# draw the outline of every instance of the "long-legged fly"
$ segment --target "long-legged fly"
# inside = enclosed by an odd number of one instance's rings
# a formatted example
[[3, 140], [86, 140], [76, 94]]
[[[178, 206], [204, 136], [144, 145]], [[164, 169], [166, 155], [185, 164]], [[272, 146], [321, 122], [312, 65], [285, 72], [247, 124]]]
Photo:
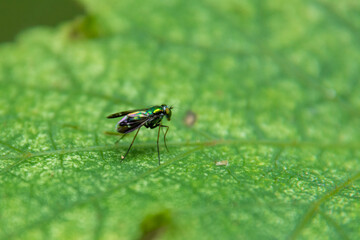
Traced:
[[125, 159], [131, 148], [134, 142], [141, 127], [144, 126], [151, 129], [158, 127], [159, 129], [158, 131], [157, 146], [159, 165], [160, 165], [159, 139], [160, 135], [160, 128], [166, 128], [164, 136], [164, 141], [166, 149], [168, 150], [166, 143], [166, 135], [169, 129], [169, 126], [162, 125], [162, 121], [164, 116], [170, 121], [172, 113], [172, 108], [164, 104], [160, 106], [155, 106], [148, 108], [132, 110], [125, 111], [112, 114], [106, 117], [109, 118], [115, 118], [122, 117], [122, 119], [117, 123], [116, 128], [117, 132], [124, 134], [119, 140], [123, 138], [127, 134], [136, 130], [137, 131], [127, 151], [123, 157], [122, 155], [122, 159]]

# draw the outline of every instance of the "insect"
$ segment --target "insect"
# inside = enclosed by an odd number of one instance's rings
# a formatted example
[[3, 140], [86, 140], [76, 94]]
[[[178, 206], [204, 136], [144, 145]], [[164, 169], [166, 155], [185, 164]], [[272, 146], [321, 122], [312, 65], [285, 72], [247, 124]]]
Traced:
[[166, 143], [166, 135], [170, 127], [162, 125], [162, 120], [165, 115], [169, 122], [171, 118], [173, 107], [170, 107], [164, 104], [160, 106], [155, 106], [148, 108], [132, 110], [125, 111], [112, 114], [106, 117], [109, 118], [115, 118], [122, 117], [122, 119], [117, 123], [116, 128], [117, 132], [124, 134], [117, 142], [123, 138], [127, 134], [136, 130], [137, 131], [127, 151], [123, 157], [122, 155], [122, 160], [124, 160], [131, 148], [136, 138], [141, 127], [144, 126], [151, 129], [158, 127], [159, 129], [158, 131], [157, 146], [159, 165], [160, 165], [159, 139], [160, 135], [160, 128], [166, 128], [164, 136], [164, 141], [166, 149], [168, 150]]

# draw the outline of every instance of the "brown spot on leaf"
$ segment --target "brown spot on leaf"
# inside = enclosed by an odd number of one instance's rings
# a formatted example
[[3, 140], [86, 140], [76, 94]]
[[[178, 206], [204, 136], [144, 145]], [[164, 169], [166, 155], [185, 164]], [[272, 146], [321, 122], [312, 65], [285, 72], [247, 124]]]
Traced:
[[159, 238], [162, 234], [163, 234], [173, 225], [172, 216], [170, 210], [166, 209], [159, 212], [145, 216], [140, 226], [142, 234], [139, 239], [142, 240], [151, 240]]
[[197, 116], [196, 113], [192, 112], [194, 111], [189, 110], [189, 112], [188, 110], [184, 118], [184, 124], [189, 127], [191, 127], [195, 124], [197, 120]]

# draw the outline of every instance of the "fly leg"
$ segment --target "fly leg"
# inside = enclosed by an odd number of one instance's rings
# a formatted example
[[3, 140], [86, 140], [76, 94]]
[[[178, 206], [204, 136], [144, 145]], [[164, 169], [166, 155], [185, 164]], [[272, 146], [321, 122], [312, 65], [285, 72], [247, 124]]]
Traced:
[[140, 129], [139, 127], [129, 147], [125, 155], [120, 157], [122, 158], [120, 159], [124, 160], [125, 158], [129, 152], [137, 136]]
[[115, 144], [119, 144], [117, 143], [126, 136], [126, 134], [123, 134], [115, 143]]
[[167, 151], [169, 152], [166, 142], [166, 135], [169, 129], [169, 126], [161, 125], [159, 126], [162, 127], [166, 127], [167, 128], [164, 135], [164, 144], [166, 148]]
[[160, 165], [160, 159], [159, 144], [160, 130], [161, 125], [159, 125], [158, 135], [157, 142], [157, 147], [158, 155], [159, 167]]

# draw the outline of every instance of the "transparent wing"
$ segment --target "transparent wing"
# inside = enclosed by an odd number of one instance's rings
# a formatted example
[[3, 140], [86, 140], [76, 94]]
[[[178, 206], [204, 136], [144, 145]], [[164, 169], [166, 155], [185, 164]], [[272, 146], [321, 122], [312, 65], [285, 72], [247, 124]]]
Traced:
[[135, 110], [131, 110], [120, 112], [114, 113], [110, 115], [107, 116], [107, 118], [116, 118], [124, 116], [135, 112], [139, 112], [147, 110], [148, 109], [137, 109]]
[[157, 116], [153, 117], [147, 117], [141, 118], [137, 120], [133, 120], [133, 118], [128, 118], [126, 117], [120, 121], [117, 125], [117, 131], [120, 133], [126, 134], [131, 132], [141, 127], [148, 122], [152, 121], [153, 119], [157, 117]]

